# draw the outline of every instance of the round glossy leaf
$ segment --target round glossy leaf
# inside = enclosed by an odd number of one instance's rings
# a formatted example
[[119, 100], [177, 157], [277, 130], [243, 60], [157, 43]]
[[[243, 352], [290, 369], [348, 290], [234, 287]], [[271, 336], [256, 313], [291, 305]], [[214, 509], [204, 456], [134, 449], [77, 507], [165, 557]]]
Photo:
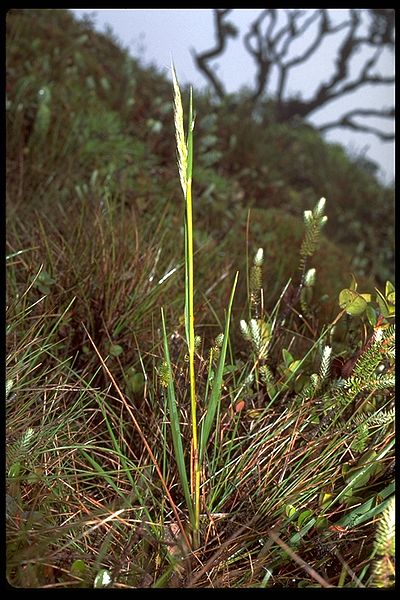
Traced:
[[297, 511], [295, 507], [293, 505], [289, 504], [288, 503], [285, 507], [285, 514], [290, 518], [291, 518], [295, 515]]
[[347, 493], [346, 495], [343, 499], [343, 503], [350, 507], [361, 505], [363, 501], [363, 498], [359, 496], [355, 496], [351, 495], [347, 496]]
[[37, 287], [42, 294], [46, 295], [50, 294], [50, 288], [47, 286], [40, 283], [39, 284], [38, 282]]
[[295, 382], [294, 389], [296, 393], [300, 393], [301, 392], [308, 381], [308, 380], [307, 376], [303, 374], [300, 374], [296, 377]]
[[333, 497], [333, 494], [329, 493], [322, 493], [320, 496], [319, 503], [322, 509], [329, 505]]
[[316, 520], [314, 527], [316, 529], [321, 531], [327, 529], [328, 525], [328, 519], [325, 517], [318, 517]]
[[70, 569], [72, 574], [79, 577], [83, 577], [86, 571], [86, 565], [83, 560], [79, 559], [76, 559], [72, 564]]
[[339, 304], [340, 308], [346, 310], [346, 313], [352, 316], [359, 316], [366, 310], [367, 306], [367, 302], [365, 298], [361, 295], [354, 291], [349, 289], [345, 289], [340, 292], [339, 297]]
[[388, 281], [386, 282], [385, 291], [385, 295], [389, 303], [395, 304], [395, 289], [393, 285], [390, 281]]
[[144, 377], [142, 373], [141, 372], [137, 372], [129, 377], [128, 382], [128, 386], [131, 392], [135, 394], [139, 394], [143, 392], [144, 386]]
[[21, 471], [21, 464], [22, 463], [18, 462], [12, 465], [9, 470], [8, 475], [11, 478], [15, 478], [19, 476]]
[[290, 364], [289, 369], [289, 371], [292, 373], [296, 372], [299, 367], [300, 366], [302, 361], [300, 360], [295, 360]]
[[371, 294], [367, 293], [364, 293], [362, 294], [359, 295], [368, 303], [371, 302], [372, 298]]
[[292, 363], [294, 359], [290, 352], [283, 348], [282, 351], [283, 359], [286, 367], [289, 367], [291, 363]]
[[240, 400], [236, 405], [235, 408], [235, 412], [238, 413], [242, 411], [245, 406], [245, 404], [244, 400]]
[[389, 317], [390, 315], [389, 309], [389, 305], [387, 301], [379, 291], [378, 289], [376, 298], [381, 314], [385, 317]]
[[375, 309], [370, 305], [368, 305], [366, 309], [366, 315], [369, 322], [372, 327], [375, 327], [377, 321], [377, 317]]
[[314, 514], [313, 513], [311, 510], [304, 510], [306, 511], [302, 511], [299, 516], [297, 522], [298, 527], [301, 528], [305, 521]]
[[117, 344], [113, 344], [112, 346], [111, 344], [109, 351], [110, 355], [116, 357], [123, 353], [123, 347]]
[[34, 471], [32, 471], [28, 474], [27, 478], [27, 482], [31, 484], [37, 483], [43, 479], [43, 473], [41, 469], [34, 469]]
[[354, 274], [351, 274], [352, 280], [350, 284], [350, 288], [349, 289], [353, 291], [356, 291], [358, 286], [357, 282], [354, 276]]

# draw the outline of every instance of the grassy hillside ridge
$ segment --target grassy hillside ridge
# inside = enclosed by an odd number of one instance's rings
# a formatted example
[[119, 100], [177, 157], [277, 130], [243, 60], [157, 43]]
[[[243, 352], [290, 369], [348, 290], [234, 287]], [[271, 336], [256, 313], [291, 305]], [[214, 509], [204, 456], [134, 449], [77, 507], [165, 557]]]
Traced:
[[[311, 587], [390, 587], [394, 580], [394, 328], [393, 243], [392, 192], [347, 158], [341, 148], [327, 145], [309, 126], [277, 125], [264, 116], [250, 117], [245, 97], [234, 96], [228, 105], [217, 106], [206, 95], [194, 94], [193, 236], [194, 290], [188, 285], [189, 223], [177, 169], [172, 84], [162, 75], [139, 64], [108, 35], [95, 33], [89, 22], [79, 23], [64, 9], [14, 9], [7, 14], [6, 463], [7, 581], [16, 588]], [[194, 316], [188, 336], [186, 301], [193, 300]], [[188, 91], [183, 91], [183, 111], [187, 119]]]
[[[101, 190], [107, 189], [121, 201], [132, 203], [145, 210], [156, 201], [170, 202], [174, 194], [175, 174], [170, 95], [171, 84], [154, 70], [144, 69], [108, 36], [94, 32], [89, 23], [77, 22], [68, 11], [58, 10], [12, 11], [7, 16], [7, 102], [8, 184], [11, 215], [18, 200], [24, 207], [51, 201], [52, 193], [56, 193], [58, 202], [75, 202], [80, 193], [87, 196], [91, 182]], [[214, 105], [205, 97], [197, 97], [195, 195], [202, 229], [203, 212], [214, 235], [219, 237], [233, 226], [236, 206], [269, 208], [276, 207], [302, 217], [302, 213], [317, 197], [324, 196], [329, 199], [329, 219], [327, 230], [329, 237], [351, 255], [356, 273], [371, 275], [383, 284], [387, 277], [393, 278], [394, 228], [393, 190], [381, 186], [375, 179], [347, 157], [339, 146], [326, 144], [310, 126], [271, 124], [259, 125], [249, 114], [245, 98], [235, 97], [235, 108]]]

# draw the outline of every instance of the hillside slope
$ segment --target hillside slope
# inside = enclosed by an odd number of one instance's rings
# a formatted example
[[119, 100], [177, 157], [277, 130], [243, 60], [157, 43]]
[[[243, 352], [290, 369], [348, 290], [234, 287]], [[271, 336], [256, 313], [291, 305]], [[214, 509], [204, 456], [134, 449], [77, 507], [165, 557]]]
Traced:
[[[176, 175], [172, 128], [171, 83], [153, 69], [145, 69], [109, 36], [95, 32], [89, 22], [77, 22], [69, 11], [61, 9], [11, 10], [7, 16], [7, 147], [8, 217], [17, 210], [21, 214], [38, 207], [50, 215], [56, 202], [71, 204], [105, 191], [123, 203], [133, 204], [140, 213], [170, 204], [175, 195]], [[310, 126], [273, 124], [260, 129], [247, 113], [245, 98], [235, 97], [235, 110], [223, 105], [218, 107], [205, 96], [199, 98], [195, 91], [198, 114], [195, 143], [196, 167], [194, 182], [198, 226], [218, 241], [232, 228], [242, 207], [277, 208], [298, 217], [321, 196], [327, 197], [329, 218], [326, 233], [348, 256], [355, 273], [371, 276], [381, 283], [394, 276], [394, 215], [393, 190], [382, 187], [372, 176], [348, 158], [338, 145], [328, 145]]]

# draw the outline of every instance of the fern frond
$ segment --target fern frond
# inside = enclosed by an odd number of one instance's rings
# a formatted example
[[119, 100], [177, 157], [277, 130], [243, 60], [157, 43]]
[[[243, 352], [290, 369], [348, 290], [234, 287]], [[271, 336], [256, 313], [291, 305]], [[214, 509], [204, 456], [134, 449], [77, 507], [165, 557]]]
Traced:
[[304, 280], [304, 286], [307, 287], [313, 287], [315, 284], [316, 273], [316, 269], [315, 268], [311, 268], [306, 272]]
[[224, 333], [221, 333], [217, 335], [215, 339], [215, 346], [219, 348], [222, 348], [223, 343], [224, 339]]
[[322, 214], [325, 206], [325, 198], [321, 198], [317, 204], [313, 211], [308, 210], [304, 211], [304, 220], [305, 232], [300, 251], [300, 259], [299, 268], [302, 273], [302, 277], [304, 278], [307, 258], [313, 255], [317, 249], [319, 244], [321, 231], [327, 221], [327, 217]]
[[245, 320], [240, 320], [240, 329], [245, 340], [250, 341], [256, 354], [257, 354], [258, 359], [266, 359], [268, 354], [269, 345], [271, 340], [271, 325], [263, 320], [261, 319], [251, 319], [248, 324]]
[[255, 292], [262, 288], [262, 270], [260, 266], [256, 265], [255, 265], [251, 268], [250, 273], [250, 288], [251, 292]]
[[300, 255], [304, 258], [308, 256], [312, 256], [315, 252], [318, 246], [320, 231], [319, 225], [311, 219], [305, 219], [306, 230], [305, 235], [303, 239], [300, 251]]
[[386, 430], [387, 425], [391, 424], [394, 420], [394, 409], [385, 412], [371, 413], [373, 414], [365, 413], [357, 414], [353, 416], [350, 423], [347, 423], [346, 428], [354, 437], [351, 443], [351, 449], [356, 452], [362, 452], [365, 448], [367, 444], [368, 438], [372, 435], [371, 428], [381, 427], [381, 434], [383, 435]]

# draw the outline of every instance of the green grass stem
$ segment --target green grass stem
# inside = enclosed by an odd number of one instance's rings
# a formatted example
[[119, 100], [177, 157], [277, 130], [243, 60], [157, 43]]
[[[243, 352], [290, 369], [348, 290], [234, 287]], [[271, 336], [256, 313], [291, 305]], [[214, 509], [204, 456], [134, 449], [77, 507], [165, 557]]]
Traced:
[[193, 539], [195, 547], [199, 545], [200, 486], [201, 475], [200, 471], [198, 441], [197, 407], [194, 363], [195, 357], [194, 303], [194, 277], [193, 254], [193, 215], [192, 192], [193, 144], [193, 132], [194, 124], [192, 90], [190, 90], [189, 118], [188, 123], [187, 141], [185, 143], [182, 100], [174, 66], [172, 65], [175, 105], [175, 121], [178, 162], [181, 184], [185, 200], [185, 326], [189, 355], [189, 371], [192, 435], [191, 488], [194, 499]]

